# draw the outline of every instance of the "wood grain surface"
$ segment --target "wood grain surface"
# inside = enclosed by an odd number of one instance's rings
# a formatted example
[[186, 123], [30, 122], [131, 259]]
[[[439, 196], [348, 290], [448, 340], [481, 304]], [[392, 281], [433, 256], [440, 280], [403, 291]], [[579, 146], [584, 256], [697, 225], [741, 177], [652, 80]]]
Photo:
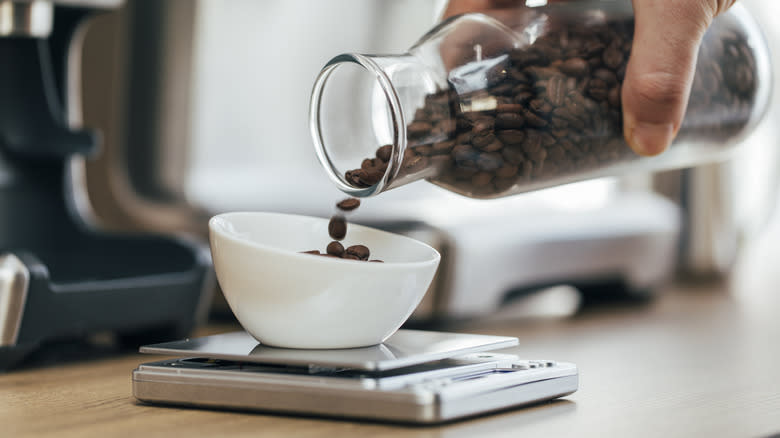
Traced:
[[[149, 406], [138, 403], [132, 396], [131, 371], [141, 362], [158, 358], [134, 354], [18, 370], [0, 376], [0, 436], [112, 437], [123, 436], [283, 436], [320, 437], [407, 436], [411, 437], [538, 436], [652, 436], [763, 437], [780, 432], [780, 275], [775, 248], [780, 240], [771, 236], [754, 245], [741, 258], [733, 279], [705, 284], [679, 284], [668, 287], [659, 298], [643, 305], [614, 306], [588, 311], [572, 318], [474, 323], [457, 327], [460, 331], [517, 336], [521, 345], [509, 350], [527, 358], [547, 358], [578, 363], [581, 375], [580, 391], [560, 401], [436, 427], [424, 427], [207, 410]], [[228, 327], [210, 327], [210, 331], [225, 331]]]

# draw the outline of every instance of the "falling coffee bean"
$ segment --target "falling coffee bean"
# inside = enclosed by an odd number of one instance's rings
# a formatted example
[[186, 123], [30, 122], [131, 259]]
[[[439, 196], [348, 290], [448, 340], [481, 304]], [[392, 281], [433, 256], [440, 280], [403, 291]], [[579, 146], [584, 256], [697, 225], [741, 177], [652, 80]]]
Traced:
[[348, 198], [336, 204], [338, 209], [344, 211], [351, 211], [357, 209], [360, 205], [360, 200], [356, 198]]
[[347, 228], [347, 224], [345, 218], [341, 216], [337, 215], [332, 217], [328, 225], [328, 230], [330, 237], [336, 240], [342, 240], [346, 235]]

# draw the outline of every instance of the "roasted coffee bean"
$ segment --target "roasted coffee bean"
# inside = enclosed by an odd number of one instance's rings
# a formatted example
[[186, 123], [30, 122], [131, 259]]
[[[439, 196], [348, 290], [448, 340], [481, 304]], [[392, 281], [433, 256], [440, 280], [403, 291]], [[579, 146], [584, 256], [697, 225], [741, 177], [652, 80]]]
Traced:
[[523, 114], [526, 123], [530, 126], [536, 128], [543, 128], [547, 126], [548, 122], [544, 118], [529, 110], [525, 110]]
[[496, 138], [494, 141], [487, 145], [481, 148], [482, 151], [487, 152], [495, 152], [500, 150], [504, 145], [500, 140]]
[[495, 134], [501, 142], [507, 145], [513, 145], [520, 144], [525, 139], [525, 135], [523, 131], [519, 130], [502, 130]]
[[565, 102], [564, 100], [568, 91], [566, 84], [566, 78], [561, 75], [554, 75], [547, 81], [547, 97], [552, 105], [558, 107], [562, 106]]
[[593, 73], [593, 77], [601, 80], [605, 82], [609, 86], [615, 85], [617, 82], [617, 75], [613, 71], [606, 69], [602, 68], [597, 70]]
[[524, 119], [520, 114], [516, 113], [510, 113], [500, 113], [496, 115], [495, 124], [497, 128], [504, 129], [517, 129], [521, 128], [524, 124]]
[[381, 147], [376, 151], [376, 157], [385, 162], [389, 162], [391, 157], [392, 149], [392, 145], [385, 145]]
[[541, 99], [535, 99], [529, 102], [529, 107], [534, 113], [544, 115], [546, 116], [548, 114], [554, 109], [553, 105], [549, 102], [545, 100], [540, 98]]
[[367, 260], [370, 254], [369, 250], [366, 246], [357, 244], [359, 245], [353, 245], [346, 248], [345, 254], [354, 256], [361, 260]]
[[493, 176], [491, 173], [483, 171], [474, 174], [471, 178], [471, 182], [473, 186], [478, 187], [482, 187], [486, 186], [492, 182]]
[[340, 257], [344, 254], [345, 250], [342, 244], [338, 241], [332, 241], [332, 242], [328, 244], [326, 249], [326, 253], [329, 254]]
[[497, 177], [502, 178], [510, 178], [516, 175], [518, 171], [518, 166], [511, 164], [505, 164], [495, 171]]
[[446, 141], [434, 143], [432, 146], [434, 153], [439, 154], [444, 154], [448, 153], [452, 150], [455, 145], [455, 142], [450, 140], [451, 141]]
[[622, 44], [619, 40], [615, 40], [604, 52], [602, 58], [605, 66], [612, 69], [617, 69], [623, 62], [625, 57], [621, 45]]
[[419, 155], [403, 161], [403, 167], [406, 172], [411, 173], [419, 172], [427, 167], [428, 161], [427, 157]]
[[319, 255], [321, 254], [319, 250], [309, 250], [307, 251], [303, 251], [300, 253], [309, 254]]
[[599, 79], [595, 78], [589, 81], [588, 90], [589, 95], [594, 99], [601, 101], [607, 98], [608, 91], [608, 87], [606, 83]]
[[449, 136], [457, 130], [457, 122], [454, 120], [448, 119], [438, 121], [436, 127], [445, 135]]
[[328, 227], [329, 236], [335, 240], [342, 240], [346, 235], [347, 228], [347, 224], [345, 218], [339, 215], [331, 217]]
[[360, 205], [361, 201], [356, 198], [347, 198], [337, 203], [336, 206], [339, 210], [346, 211], [351, 211], [357, 209]]
[[434, 154], [433, 147], [429, 144], [425, 144], [414, 147], [414, 149], [415, 153], [422, 156], [430, 156]]
[[515, 165], [519, 165], [525, 161], [525, 156], [522, 149], [514, 147], [506, 147], [501, 150], [502, 157], [509, 163]]
[[480, 153], [476, 161], [477, 166], [480, 170], [487, 171], [493, 171], [499, 168], [503, 163], [503, 159], [501, 155], [497, 153]]
[[511, 103], [502, 103], [497, 105], [496, 106], [496, 112], [500, 113], [505, 112], [514, 113], [518, 113], [522, 111], [523, 107], [521, 104]]
[[472, 136], [471, 144], [479, 148], [485, 147], [494, 141], [496, 138], [492, 131], [486, 131], [482, 133], [473, 137]]
[[614, 107], [619, 107], [621, 104], [621, 87], [618, 85], [612, 88], [611, 88], [608, 94], [608, 103]]
[[587, 63], [584, 59], [580, 58], [571, 58], [562, 63], [559, 68], [565, 74], [577, 77], [581, 77], [587, 74], [589, 68]]
[[495, 120], [491, 118], [482, 118], [475, 121], [473, 125], [472, 132], [475, 135], [480, 135], [484, 133], [491, 132], [495, 125]]
[[376, 169], [372, 169], [366, 170], [360, 169], [364, 171], [357, 174], [360, 183], [366, 186], [371, 186], [377, 183], [381, 180], [383, 176], [383, 172]]
[[430, 133], [433, 127], [429, 122], [415, 121], [408, 125], [407, 130], [408, 135], [412, 138], [417, 138], [422, 137]]

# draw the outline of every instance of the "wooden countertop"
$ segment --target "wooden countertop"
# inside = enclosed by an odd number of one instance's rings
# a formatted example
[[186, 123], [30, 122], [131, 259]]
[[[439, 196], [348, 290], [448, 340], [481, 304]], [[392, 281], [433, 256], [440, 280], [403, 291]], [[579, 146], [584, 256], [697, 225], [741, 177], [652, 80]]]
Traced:
[[[246, 413], [149, 406], [136, 402], [132, 396], [131, 370], [151, 357], [135, 354], [28, 369], [0, 375], [0, 436], [112, 437], [119, 436], [379, 436], [439, 437], [562, 436], [765, 436], [780, 432], [780, 290], [780, 272], [773, 243], [780, 247], [780, 239], [763, 239], [745, 254], [732, 280], [704, 285], [673, 285], [659, 298], [645, 305], [602, 308], [569, 319], [475, 324], [460, 329], [469, 332], [518, 336], [521, 345], [509, 350], [528, 358], [547, 358], [578, 363], [581, 375], [580, 390], [562, 401], [435, 427], [420, 427]], [[224, 327], [211, 327], [211, 331], [228, 330]]]

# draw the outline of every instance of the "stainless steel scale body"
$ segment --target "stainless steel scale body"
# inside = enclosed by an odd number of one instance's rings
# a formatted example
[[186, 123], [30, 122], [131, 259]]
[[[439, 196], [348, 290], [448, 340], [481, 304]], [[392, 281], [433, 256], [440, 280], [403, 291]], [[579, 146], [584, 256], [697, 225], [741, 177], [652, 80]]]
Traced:
[[576, 365], [546, 360], [522, 360], [511, 354], [495, 353], [491, 350], [515, 346], [518, 342], [517, 338], [410, 330], [399, 330], [384, 343], [373, 347], [337, 350], [303, 350], [276, 348], [262, 345], [244, 331], [142, 347], [140, 352], [173, 355], [181, 358], [141, 364], [133, 373], [133, 391], [136, 398], [145, 402], [215, 408], [412, 423], [438, 423], [554, 399], [576, 392], [578, 385], [578, 371]]

